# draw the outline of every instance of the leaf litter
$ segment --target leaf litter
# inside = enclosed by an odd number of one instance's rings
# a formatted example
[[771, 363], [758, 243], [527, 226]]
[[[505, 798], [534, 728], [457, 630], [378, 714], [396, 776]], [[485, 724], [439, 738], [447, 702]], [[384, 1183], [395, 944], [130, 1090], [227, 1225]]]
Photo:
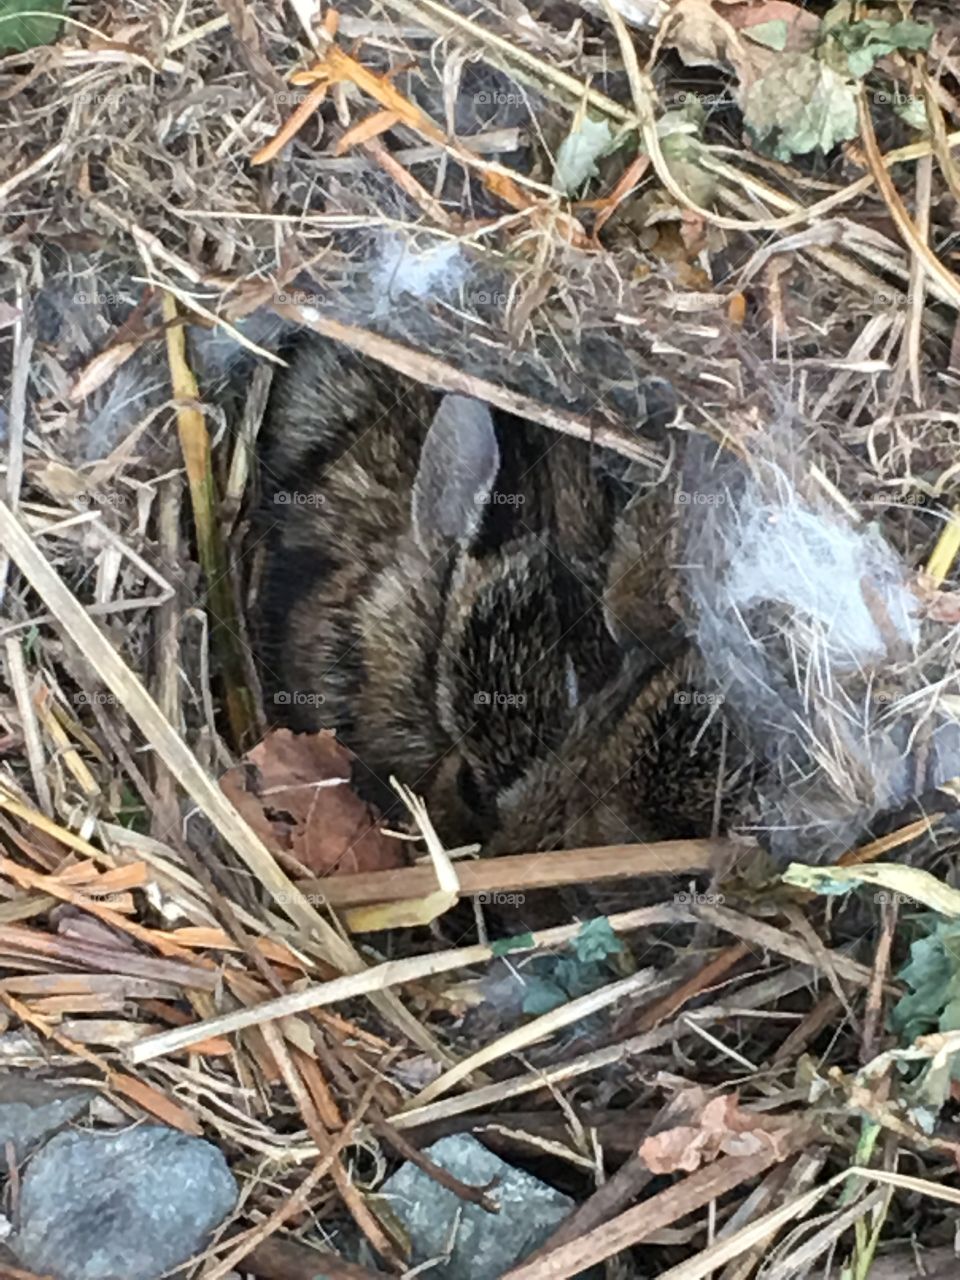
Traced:
[[[876, 521], [916, 568], [928, 567], [927, 616], [955, 623], [956, 467], [953, 270], [956, 16], [947, 8], [682, 1], [670, 7], [611, 1], [583, 15], [493, 3], [477, 13], [424, 0], [344, 5], [308, 31], [292, 10], [238, 0], [191, 9], [87, 6], [82, 26], [52, 16], [28, 27], [18, 0], [0, 0], [0, 93], [12, 124], [0, 184], [7, 279], [0, 302], [1, 430], [11, 445], [0, 530], [5, 608], [0, 899], [1, 1058], [9, 1068], [88, 1075], [129, 1111], [217, 1139], [249, 1182], [241, 1235], [225, 1232], [211, 1276], [272, 1235], [311, 1271], [358, 1276], [308, 1233], [354, 1225], [384, 1262], [398, 1261], [370, 1205], [359, 1162], [374, 1151], [378, 1170], [401, 1157], [383, 1136], [391, 1125], [419, 1144], [481, 1124], [508, 1129], [507, 1155], [521, 1163], [537, 1143], [551, 1175], [578, 1186], [580, 1226], [547, 1250], [554, 1277], [614, 1254], [635, 1274], [790, 1274], [842, 1252], [848, 1275], [869, 1275], [871, 1234], [938, 1248], [957, 1143], [950, 1111], [957, 1046], [956, 888], [942, 861], [952, 842], [950, 786], [860, 843], [857, 865], [757, 882], [719, 873], [703, 894], [685, 892], [699, 852], [682, 840], [656, 854], [683, 889], [642, 905], [621, 895], [605, 917], [468, 944], [459, 892], [446, 885], [419, 926], [366, 915], [362, 939], [350, 940], [351, 912], [388, 880], [405, 911], [418, 866], [350, 788], [351, 759], [331, 736], [265, 732], [248, 671], [222, 627], [192, 637], [197, 616], [223, 619], [222, 607], [189, 593], [200, 572], [183, 520], [185, 462], [198, 526], [241, 511], [251, 479], [243, 460], [259, 426], [252, 394], [241, 448], [189, 412], [216, 399], [173, 342], [156, 398], [123, 415], [165, 327], [241, 325], [261, 307], [308, 304], [352, 335], [373, 312], [362, 245], [408, 237], [480, 257], [482, 288], [456, 264], [456, 306], [415, 291], [417, 309], [362, 335], [374, 357], [402, 338], [422, 379], [475, 377], [552, 428], [606, 431], [643, 475], [669, 465], [667, 454], [630, 452], [637, 369], [665, 377], [741, 446], [756, 438], [749, 342], [802, 401], [823, 488]], [[144, 313], [163, 295], [168, 310], [59, 333], [49, 318], [79, 292], [117, 297], [115, 261], [141, 280]], [[590, 880], [589, 861], [572, 854], [565, 875], [543, 854], [514, 871], [531, 891]], [[662, 78], [648, 102], [622, 44], [626, 37]], [[493, 966], [521, 1010], [474, 999]], [[416, 1102], [460, 1062], [482, 1062], [444, 1096]], [[121, 655], [117, 666], [75, 611], [101, 617]], [[840, 1192], [868, 1178], [890, 1187], [884, 1204]], [[465, 89], [458, 42], [490, 82]], [[89, 433], [94, 415], [137, 430], [114, 438]], [[937, 246], [940, 270], [917, 271], [918, 244]], [[868, 865], [909, 851], [933, 867]], [[484, 93], [504, 114], [481, 120], [468, 109]], [[862, 102], [882, 148], [878, 164], [863, 133]], [[627, 854], [610, 881], [642, 865], [642, 850]], [[477, 976], [467, 1001], [451, 970]], [[648, 108], [655, 118], [653, 143], [636, 122]], [[879, 1051], [865, 1031], [873, 1010], [880, 1021]], [[24, 407], [30, 354], [39, 369]], [[899, 1158], [917, 1177], [887, 1172]]]

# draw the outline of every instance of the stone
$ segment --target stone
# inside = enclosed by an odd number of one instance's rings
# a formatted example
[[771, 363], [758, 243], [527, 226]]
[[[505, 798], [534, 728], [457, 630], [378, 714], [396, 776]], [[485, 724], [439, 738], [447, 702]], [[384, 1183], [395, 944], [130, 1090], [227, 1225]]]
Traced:
[[464, 1201], [409, 1162], [400, 1168], [379, 1190], [393, 1214], [403, 1223], [412, 1244], [411, 1267], [436, 1258], [446, 1259], [428, 1271], [432, 1280], [496, 1280], [540, 1246], [575, 1206], [574, 1201], [538, 1179], [500, 1159], [470, 1135], [454, 1135], [439, 1140], [423, 1152], [431, 1160], [468, 1185], [486, 1187], [496, 1179], [486, 1194], [501, 1207], [499, 1213], [491, 1214], [478, 1205]]
[[27, 1269], [60, 1280], [152, 1280], [176, 1268], [205, 1247], [212, 1232], [236, 1206], [237, 1186], [221, 1152], [212, 1144], [161, 1125], [144, 1125], [117, 1132], [74, 1131], [54, 1136], [29, 1162], [21, 1186], [19, 1227], [8, 1244]]
[[16, 1164], [20, 1162], [39, 1141], [84, 1113], [94, 1095], [93, 1090], [71, 1086], [59, 1086], [53, 1082], [31, 1079], [25, 1076], [7, 1075], [0, 1078], [0, 1168], [6, 1165], [6, 1143], [13, 1143]]

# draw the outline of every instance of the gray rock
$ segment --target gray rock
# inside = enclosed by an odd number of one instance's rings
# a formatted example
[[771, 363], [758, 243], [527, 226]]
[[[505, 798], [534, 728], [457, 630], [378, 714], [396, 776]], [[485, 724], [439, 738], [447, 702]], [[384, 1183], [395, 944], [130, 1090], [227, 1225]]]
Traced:
[[145, 1125], [120, 1132], [69, 1132], [51, 1139], [29, 1164], [22, 1182], [18, 1231], [8, 1243], [27, 1269], [63, 1280], [151, 1280], [179, 1266], [207, 1243], [211, 1231], [235, 1208], [237, 1187], [221, 1152], [212, 1144], [160, 1125]]
[[429, 1271], [430, 1280], [495, 1280], [535, 1250], [575, 1207], [572, 1199], [499, 1158], [470, 1135], [457, 1135], [440, 1139], [423, 1153], [469, 1186], [487, 1186], [494, 1178], [499, 1181], [486, 1193], [501, 1206], [498, 1214], [489, 1214], [481, 1206], [463, 1201], [412, 1164], [403, 1165], [380, 1189], [392, 1212], [403, 1222], [412, 1243], [412, 1265], [449, 1254], [447, 1260]]
[[55, 1083], [31, 1079], [21, 1076], [10, 1075], [0, 1078], [0, 1170], [6, 1165], [6, 1143], [12, 1142], [18, 1163], [38, 1141], [84, 1113], [93, 1095], [93, 1091], [77, 1087], [58, 1087]]

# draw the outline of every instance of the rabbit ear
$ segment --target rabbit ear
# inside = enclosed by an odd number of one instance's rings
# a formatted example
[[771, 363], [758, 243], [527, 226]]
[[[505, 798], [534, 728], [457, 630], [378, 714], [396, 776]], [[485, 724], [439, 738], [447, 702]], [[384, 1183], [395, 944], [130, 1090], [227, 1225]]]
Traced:
[[443, 397], [424, 441], [412, 497], [412, 516], [414, 535], [424, 550], [438, 539], [468, 541], [478, 529], [500, 465], [500, 454], [489, 405], [454, 393]]

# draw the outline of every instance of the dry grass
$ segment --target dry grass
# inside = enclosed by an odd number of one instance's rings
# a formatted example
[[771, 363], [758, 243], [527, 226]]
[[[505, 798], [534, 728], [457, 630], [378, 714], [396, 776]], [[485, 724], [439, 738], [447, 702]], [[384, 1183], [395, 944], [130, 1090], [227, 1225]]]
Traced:
[[[257, 574], [248, 526], [254, 447], [276, 354], [264, 313], [309, 325], [432, 385], [465, 392], [622, 453], [641, 483], [673, 465], [668, 436], [636, 433], [656, 378], [673, 385], [683, 424], [747, 458], [789, 401], [801, 425], [809, 491], [853, 519], [874, 520], [915, 570], [929, 568], [928, 605], [946, 620], [915, 664], [909, 713], [920, 726], [954, 666], [951, 588], [959, 533], [957, 263], [958, 21], [945, 9], [916, 6], [939, 30], [931, 55], [886, 71], [925, 92], [935, 123], [929, 140], [913, 141], [891, 113], [860, 102], [860, 136], [829, 165], [781, 165], [746, 148], [734, 113], [715, 112], [697, 144], [698, 198], [671, 164], [655, 126], [668, 93], [723, 89], [723, 70], [683, 67], [654, 30], [628, 31], [617, 4], [546, 7], [529, 21], [517, 5], [455, 8], [429, 0], [357, 0], [313, 30], [307, 4], [123, 2], [74, 6], [58, 45], [0, 57], [0, 357], [7, 453], [0, 517], [0, 591], [7, 690], [0, 701], [0, 996], [7, 1011], [0, 1058], [7, 1066], [87, 1076], [123, 1108], [220, 1141], [244, 1187], [241, 1209], [198, 1271], [210, 1280], [243, 1263], [261, 1275], [368, 1274], [311, 1247], [349, 1217], [384, 1262], [402, 1268], [401, 1246], [360, 1183], [361, 1153], [392, 1161], [443, 1134], [476, 1129], [502, 1153], [573, 1181], [582, 1204], [538, 1258], [511, 1276], [561, 1277], [641, 1242], [644, 1272], [673, 1278], [820, 1275], [832, 1255], [865, 1278], [878, 1240], [952, 1241], [942, 1209], [959, 1148], [951, 1124], [926, 1133], [899, 1099], [884, 1023], [902, 953], [893, 908], [864, 918], [785, 891], [746, 869], [697, 893], [611, 916], [633, 965], [601, 992], [514, 1029], [505, 1011], [478, 1015], [441, 973], [513, 973], [570, 941], [575, 923], [527, 937], [505, 961], [490, 944], [429, 946], [427, 935], [393, 934], [381, 955], [356, 947], [312, 881], [297, 887], [214, 782], [263, 727], [244, 614]], [[752, 1146], [683, 1172], [655, 1195], [640, 1143], [670, 1124], [671, 1098], [707, 1098], [737, 1090]], [[395, 242], [417, 251], [455, 243], [466, 266], [455, 292], [378, 307], [374, 265]], [[636, 142], [603, 161], [592, 202], [572, 203], [553, 187], [550, 157], [585, 107]], [[183, 322], [267, 352], [236, 405], [184, 355]], [[904, 845], [938, 856], [929, 832], [955, 805], [948, 787], [860, 852], [871, 859]], [[851, 707], [828, 685], [807, 724], [821, 768], [853, 786], [835, 727]], [[703, 852], [689, 842], [655, 854], [686, 885]], [[369, 902], [373, 879], [337, 880], [337, 906]], [[651, 853], [612, 854], [610, 875], [645, 872]], [[544, 884], [557, 867], [516, 862], [516, 885]], [[390, 897], [422, 893], [419, 868]], [[592, 1015], [579, 1040], [564, 1028]]]

